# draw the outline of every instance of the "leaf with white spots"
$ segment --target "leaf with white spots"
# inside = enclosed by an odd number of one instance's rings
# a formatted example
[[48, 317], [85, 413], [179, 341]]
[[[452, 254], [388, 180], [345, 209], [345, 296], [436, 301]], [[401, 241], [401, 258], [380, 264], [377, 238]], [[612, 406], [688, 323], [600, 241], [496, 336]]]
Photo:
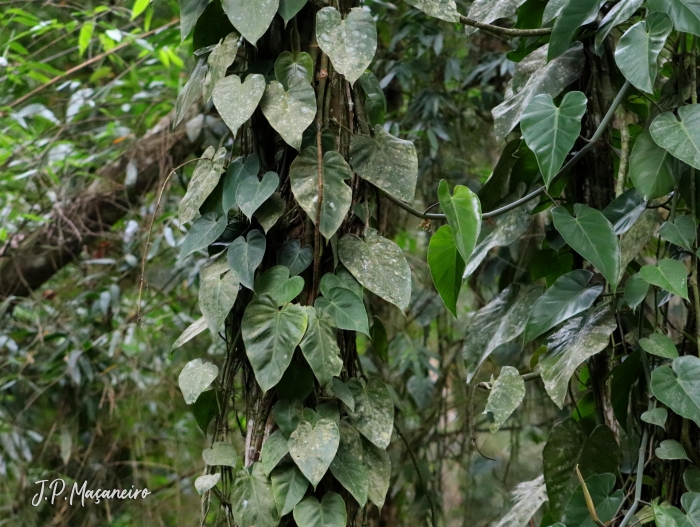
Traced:
[[333, 475], [350, 493], [362, 508], [366, 504], [368, 495], [368, 487], [369, 481], [368, 470], [364, 462], [364, 451], [360, 435], [356, 429], [343, 419], [340, 424], [340, 442], [337, 453], [330, 466], [330, 470]]
[[222, 0], [222, 6], [231, 23], [243, 36], [251, 44], [256, 45], [257, 41], [268, 29], [279, 7], [279, 0]]
[[261, 463], [257, 462], [250, 467], [240, 470], [235, 476], [231, 494], [231, 504], [235, 524], [239, 527], [278, 527], [280, 519], [273, 492], [272, 485], [264, 473]]
[[340, 435], [338, 427], [334, 421], [327, 419], [321, 419], [313, 426], [307, 421], [302, 421], [290, 436], [288, 444], [292, 458], [306, 478], [310, 481], [315, 489], [327, 471], [337, 452], [340, 440]]
[[253, 114], [265, 93], [265, 80], [263, 76], [258, 74], [248, 75], [243, 84], [237, 75], [231, 75], [220, 80], [213, 89], [212, 97], [215, 105], [220, 115], [235, 137], [238, 130]]
[[213, 444], [211, 448], [207, 449], [202, 452], [202, 457], [206, 464], [212, 466], [222, 466], [235, 467], [237, 463], [237, 453], [233, 445], [225, 441], [218, 441]]
[[190, 221], [196, 217], [201, 206], [217, 185], [221, 176], [226, 155], [226, 149], [222, 148], [215, 152], [214, 147], [210, 146], [205, 151], [196, 166], [185, 195], [182, 199], [179, 205], [179, 217], [181, 224]]
[[[502, 18], [509, 18], [515, 16], [518, 9], [526, 0], [474, 0], [471, 5], [467, 14], [468, 18], [484, 24], [490, 24], [495, 21]], [[466, 26], [464, 31], [469, 35], [475, 33], [477, 28]]]
[[498, 430], [521, 403], [524, 398], [526, 393], [525, 384], [517, 369], [509, 366], [504, 366], [498, 378], [494, 383], [490, 392], [485, 410], [485, 412], [491, 412], [494, 417], [494, 423], [490, 425], [490, 430], [492, 434], [497, 432]]
[[429, 15], [436, 18], [450, 22], [459, 22], [460, 16], [456, 6], [455, 0], [405, 0], [408, 4], [419, 9]]
[[324, 386], [331, 382], [332, 378], [340, 374], [343, 366], [343, 362], [340, 356], [340, 351], [337, 341], [337, 329], [332, 318], [323, 312], [317, 313], [313, 307], [307, 306], [308, 326], [300, 345], [303, 354], [310, 366], [320, 385]]
[[202, 392], [206, 390], [209, 386], [216, 378], [218, 374], [218, 367], [210, 362], [203, 363], [201, 359], [194, 359], [186, 364], [179, 376], [178, 381], [186, 403], [193, 404]]
[[316, 112], [316, 101], [314, 89], [306, 80], [298, 77], [294, 77], [289, 80], [289, 87], [286, 92], [280, 82], [274, 81], [268, 84], [262, 99], [261, 106], [262, 111], [272, 127], [277, 131], [288, 144], [297, 150], [301, 149], [303, 133], [314, 120]]
[[389, 489], [391, 476], [391, 461], [388, 453], [385, 449], [379, 448], [364, 438], [361, 438], [364, 452], [363, 460], [367, 469], [368, 479], [368, 499], [381, 509], [385, 501], [387, 493]]
[[352, 380], [347, 383], [353, 395], [355, 404], [354, 410], [350, 418], [352, 423], [362, 435], [378, 447], [387, 448], [391, 440], [394, 418], [394, 408], [390, 393], [385, 384], [378, 379], [371, 379], [364, 387], [360, 381]]
[[204, 59], [200, 59], [195, 66], [186, 84], [178, 95], [175, 106], [175, 117], [173, 123], [173, 127], [177, 126], [184, 117], [186, 112], [195, 101], [203, 94], [208, 67], [205, 63]]
[[226, 75], [227, 70], [234, 60], [238, 51], [239, 37], [238, 33], [230, 33], [225, 39], [216, 46], [209, 56], [207, 63], [209, 67], [205, 81], [205, 91], [204, 102], [208, 101], [212, 96], [213, 91], [215, 87]]
[[230, 269], [226, 260], [220, 258], [209, 263], [202, 268], [200, 276], [199, 305], [203, 315], [212, 334], [216, 336], [223, 325], [227, 315], [235, 303], [239, 288], [239, 278], [236, 272]]
[[194, 481], [195, 488], [200, 496], [206, 492], [215, 486], [220, 481], [221, 477], [221, 473], [216, 473], [216, 474], [200, 476]]

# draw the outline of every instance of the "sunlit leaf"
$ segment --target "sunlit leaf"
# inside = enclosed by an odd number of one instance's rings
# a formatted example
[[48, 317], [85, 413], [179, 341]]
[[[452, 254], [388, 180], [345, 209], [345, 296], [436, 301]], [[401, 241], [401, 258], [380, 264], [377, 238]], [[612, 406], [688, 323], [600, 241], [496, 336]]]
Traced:
[[206, 390], [209, 386], [216, 378], [218, 374], [218, 367], [214, 364], [208, 362], [204, 363], [198, 358], [187, 363], [181, 372], [178, 379], [178, 383], [187, 404], [193, 404], [202, 392]]
[[666, 258], [659, 261], [656, 266], [652, 265], [645, 265], [640, 270], [639, 275], [651, 285], [659, 287], [683, 298], [687, 300], [688, 296], [687, 269], [684, 263], [670, 258]]
[[456, 317], [456, 303], [460, 292], [465, 264], [457, 249], [450, 225], [442, 225], [430, 239], [427, 256], [428, 263], [434, 284], [448, 310]]
[[303, 133], [314, 120], [316, 112], [316, 101], [314, 89], [306, 80], [298, 77], [294, 77], [289, 80], [289, 87], [286, 91], [282, 84], [276, 81], [270, 82], [267, 86], [261, 102], [261, 110], [274, 129], [281, 135], [285, 142], [297, 150], [301, 149]]
[[279, 0], [222, 0], [222, 4], [224, 11], [233, 25], [249, 43], [255, 45], [260, 37], [266, 32], [272, 21], [279, 7]]

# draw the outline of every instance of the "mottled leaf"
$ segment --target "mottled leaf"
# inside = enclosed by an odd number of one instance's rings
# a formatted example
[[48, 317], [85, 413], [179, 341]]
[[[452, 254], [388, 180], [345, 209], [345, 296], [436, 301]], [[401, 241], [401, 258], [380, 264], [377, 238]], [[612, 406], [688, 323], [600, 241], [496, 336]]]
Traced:
[[253, 289], [256, 268], [262, 263], [266, 248], [266, 240], [263, 234], [257, 230], [251, 230], [245, 239], [243, 236], [236, 238], [229, 246], [227, 256], [228, 263], [231, 269], [236, 272], [240, 280], [240, 283], [249, 289]]
[[[526, 2], [523, 0], [474, 0], [471, 5], [468, 12], [467, 17], [480, 23], [489, 24], [499, 19], [512, 17], [516, 14], [519, 7]], [[465, 30], [468, 35], [477, 31], [477, 29], [466, 25]]]
[[217, 214], [212, 212], [204, 215], [197, 219], [192, 225], [182, 243], [178, 259], [178, 266], [189, 255], [208, 246], [219, 238], [226, 228], [227, 223], [227, 219], [224, 215], [217, 219]]
[[261, 108], [263, 113], [272, 126], [288, 144], [297, 150], [301, 149], [303, 133], [314, 120], [316, 112], [316, 102], [314, 88], [304, 79], [296, 77], [289, 80], [289, 87], [286, 91], [282, 84], [276, 81], [270, 82], [267, 86], [261, 102]]
[[381, 511], [390, 485], [391, 473], [391, 460], [386, 450], [376, 446], [366, 439], [361, 438], [364, 454], [364, 462], [367, 470], [368, 480], [368, 499], [377, 506]]
[[690, 461], [683, 446], [677, 441], [668, 439], [662, 441], [655, 451], [656, 457], [662, 460], [679, 460], [681, 459]]
[[302, 421], [290, 436], [288, 444], [290, 453], [294, 461], [304, 475], [312, 483], [314, 490], [328, 469], [337, 452], [340, 440], [340, 434], [337, 424], [331, 420], [321, 418], [314, 427], [308, 421]]
[[321, 386], [327, 385], [333, 377], [339, 375], [343, 366], [343, 362], [340, 356], [340, 350], [337, 343], [337, 330], [332, 318], [322, 312], [318, 314], [313, 307], [307, 307], [308, 321], [308, 327], [300, 345], [303, 354], [313, 371]]
[[436, 18], [450, 22], [458, 22], [460, 19], [459, 13], [456, 6], [455, 0], [406, 0], [406, 3], [419, 9], [429, 15]]
[[664, 428], [668, 416], [668, 412], [666, 408], [659, 407], [642, 413], [640, 417], [642, 421], [651, 424]]
[[279, 0], [222, 0], [222, 4], [224, 11], [233, 25], [251, 45], [256, 45], [257, 41], [267, 30], [271, 23], [279, 7]]
[[202, 313], [212, 334], [216, 337], [224, 324], [226, 317], [233, 306], [237, 297], [239, 288], [239, 277], [235, 270], [230, 270], [227, 262], [222, 257], [203, 266], [200, 276], [199, 305]]
[[214, 148], [210, 146], [205, 151], [196, 166], [185, 195], [182, 199], [179, 205], [179, 217], [181, 224], [192, 220], [199, 214], [199, 209], [209, 195], [218, 184], [226, 157], [226, 149], [222, 148], [215, 152]]
[[211, 448], [205, 449], [202, 453], [202, 457], [206, 464], [212, 466], [221, 466], [236, 467], [237, 461], [237, 453], [233, 445], [225, 441], [219, 441], [212, 444]]
[[202, 359], [194, 359], [186, 364], [179, 376], [178, 383], [187, 404], [193, 404], [202, 392], [208, 388], [211, 383], [215, 380], [218, 374], [218, 367], [210, 362], [202, 363]]
[[201, 476], [196, 479], [194, 483], [195, 488], [200, 496], [206, 492], [217, 485], [220, 480], [221, 476], [220, 472], [215, 474]]
[[176, 127], [183, 119], [187, 111], [195, 101], [201, 97], [204, 92], [204, 87], [208, 66], [205, 64], [204, 59], [200, 59], [195, 66], [187, 82], [178, 95], [175, 105], [175, 117], [172, 125]]
[[231, 75], [224, 78], [217, 83], [212, 92], [213, 101], [220, 115], [235, 137], [239, 128], [252, 116], [262, 98], [265, 91], [265, 81], [264, 76], [258, 74], [248, 75], [243, 84], [237, 75]]
[[282, 216], [286, 209], [286, 202], [281, 196], [279, 192], [275, 192], [258, 208], [254, 214], [266, 234], [273, 227]]
[[527, 524], [547, 499], [546, 488], [543, 475], [531, 481], [520, 483], [511, 491], [512, 508], [498, 522], [494, 527], [521, 527]]
[[263, 471], [262, 464], [257, 462], [249, 468], [240, 470], [235, 477], [231, 493], [231, 502], [234, 520], [239, 527], [278, 527], [279, 521], [279, 514], [277, 509], [271, 484]]
[[227, 35], [223, 41], [218, 44], [210, 54], [207, 61], [209, 67], [206, 76], [205, 82], [204, 101], [206, 102], [212, 97], [214, 88], [226, 75], [227, 69], [234, 62], [238, 49], [239, 35], [234, 32]]
[[385, 448], [390, 444], [394, 419], [394, 409], [392, 399], [386, 386], [378, 379], [371, 379], [365, 387], [358, 380], [352, 380], [347, 383], [353, 395], [355, 407], [351, 417], [351, 422], [361, 434], [378, 447]]
[[494, 417], [494, 422], [489, 427], [492, 434], [496, 433], [499, 429], [520, 404], [524, 398], [526, 393], [525, 384], [517, 369], [509, 366], [504, 366], [501, 370], [500, 374], [492, 386], [484, 413], [491, 412]]
[[348, 490], [362, 508], [367, 503], [369, 479], [367, 468], [364, 461], [364, 451], [360, 436], [355, 428], [345, 421], [340, 422], [340, 443], [337, 453], [330, 466], [330, 471], [340, 484]]

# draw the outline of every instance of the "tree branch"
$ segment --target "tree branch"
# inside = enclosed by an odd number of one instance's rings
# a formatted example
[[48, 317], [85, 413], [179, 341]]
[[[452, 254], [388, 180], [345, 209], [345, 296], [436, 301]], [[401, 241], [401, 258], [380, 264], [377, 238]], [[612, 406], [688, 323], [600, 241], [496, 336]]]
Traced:
[[551, 34], [552, 28], [525, 29], [505, 28], [479, 22], [475, 20], [471, 19], [464, 15], [460, 15], [460, 22], [464, 25], [474, 27], [497, 35], [514, 37], [523, 36], [542, 36]]

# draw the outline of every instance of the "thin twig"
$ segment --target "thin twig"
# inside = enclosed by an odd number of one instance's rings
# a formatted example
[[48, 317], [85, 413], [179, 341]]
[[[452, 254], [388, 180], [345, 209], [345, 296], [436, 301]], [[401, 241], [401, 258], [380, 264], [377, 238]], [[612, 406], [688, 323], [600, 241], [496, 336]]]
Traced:
[[552, 34], [552, 28], [525, 29], [505, 28], [479, 22], [475, 20], [471, 19], [464, 15], [460, 15], [460, 22], [464, 25], [474, 27], [498, 35], [518, 37], [516, 36], [540, 36]]

